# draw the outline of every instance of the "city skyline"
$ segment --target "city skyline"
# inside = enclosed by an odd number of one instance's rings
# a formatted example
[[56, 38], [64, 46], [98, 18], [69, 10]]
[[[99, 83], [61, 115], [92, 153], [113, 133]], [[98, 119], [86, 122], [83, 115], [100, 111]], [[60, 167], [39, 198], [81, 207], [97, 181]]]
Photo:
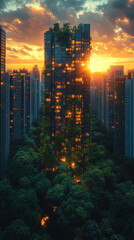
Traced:
[[72, 26], [77, 25], [82, 22], [91, 24], [92, 50], [91, 62], [90, 66], [92, 72], [101, 71], [106, 71], [110, 65], [124, 65], [126, 73], [128, 69], [132, 69], [134, 64], [133, 56], [134, 48], [133, 15], [134, 1], [125, 0], [121, 1], [120, 0], [90, 1], [79, 1], [79, 4], [75, 1], [69, 2], [57, 1], [45, 3], [44, 0], [22, 1], [24, 0], [18, 1], [11, 0], [9, 1], [1, 1], [0, 5], [1, 9], [0, 15], [1, 19], [0, 22], [7, 34], [7, 69], [14, 68], [19, 69], [24, 67], [31, 71], [33, 65], [38, 64], [40, 69], [42, 69], [44, 64], [43, 57], [44, 59], [43, 46], [44, 38], [43, 33], [56, 22], [60, 22], [60, 26], [64, 22], [69, 22]]

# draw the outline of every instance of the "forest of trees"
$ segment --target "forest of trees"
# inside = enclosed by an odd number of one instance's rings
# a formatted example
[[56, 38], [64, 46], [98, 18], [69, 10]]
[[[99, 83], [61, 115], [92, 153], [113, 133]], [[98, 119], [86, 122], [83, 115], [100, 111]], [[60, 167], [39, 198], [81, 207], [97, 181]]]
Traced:
[[50, 106], [44, 107], [44, 113], [41, 121], [34, 122], [30, 129], [28, 134], [24, 135], [22, 140], [22, 144], [9, 162], [7, 177], [0, 182], [0, 240], [134, 240], [134, 162], [113, 154], [113, 145], [112, 136], [109, 136], [104, 128], [96, 119], [94, 112], [89, 120], [91, 128], [90, 139], [82, 142], [75, 140], [80, 138], [80, 128], [74, 124], [74, 115], [66, 122], [66, 126], [62, 126], [62, 131], [55, 138], [55, 145], [51, 145], [51, 139], [49, 135], [50, 121]]

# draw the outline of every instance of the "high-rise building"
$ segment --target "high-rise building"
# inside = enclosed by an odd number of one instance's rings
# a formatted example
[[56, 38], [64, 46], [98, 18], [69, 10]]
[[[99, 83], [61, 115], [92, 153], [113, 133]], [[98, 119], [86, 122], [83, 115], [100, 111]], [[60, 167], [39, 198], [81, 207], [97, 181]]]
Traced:
[[25, 73], [24, 73], [20, 71], [13, 71], [12, 75], [11, 73], [10, 76], [10, 131], [11, 143], [14, 143], [19, 141], [24, 133], [25, 133], [25, 115], [26, 117], [25, 110]]
[[[15, 70], [11, 73], [10, 74], [10, 128], [11, 142], [12, 144], [17, 143], [19, 143], [19, 141], [22, 138], [23, 134], [27, 133], [33, 121], [37, 119], [39, 110], [40, 109], [39, 98], [39, 87], [38, 89], [39, 84], [38, 81], [39, 77], [39, 73], [40, 72], [36, 71], [30, 73], [27, 69], [23, 68], [25, 69], [20, 69], [19, 71]], [[35, 66], [35, 70], [38, 70], [37, 66], [36, 68]]]
[[125, 81], [125, 156], [131, 158], [129, 159], [134, 159], [134, 72], [129, 71], [129, 73], [128, 77]]
[[89, 138], [89, 121], [87, 118], [87, 114], [89, 113], [90, 93], [90, 74], [89, 70], [90, 52], [90, 24], [80, 24], [78, 29], [75, 30], [74, 37], [70, 35], [65, 41], [59, 41], [56, 34], [49, 31], [45, 33], [45, 91], [49, 92], [49, 96], [46, 100], [51, 106], [52, 111], [51, 118], [51, 135], [53, 140], [54, 137], [61, 129], [62, 124], [65, 122], [66, 117], [71, 116], [71, 112], [67, 110], [67, 103], [69, 99], [73, 99], [76, 98], [80, 100], [75, 104], [76, 116], [76, 124], [81, 127], [81, 135], [85, 137], [85, 138]]
[[19, 71], [23, 74], [24, 74], [25, 78], [25, 100], [24, 98], [25, 104], [25, 132], [27, 133], [30, 127], [30, 107], [31, 103], [30, 100], [31, 84], [31, 77], [30, 72], [27, 71], [29, 70], [23, 69]]
[[6, 162], [6, 166], [10, 155], [10, 79], [9, 72], [7, 72], [5, 73], [6, 83], [5, 81], [6, 91], [5, 95], [6, 103], [5, 107], [6, 111], [6, 119], [5, 117], [6, 130], [5, 139], [6, 137], [5, 142], [5, 150]]
[[41, 100], [40, 102], [41, 97], [41, 93], [40, 82], [40, 72], [38, 68], [38, 65], [35, 65], [33, 69], [32, 76], [33, 80], [35, 83], [36, 86], [37, 84], [37, 90], [35, 89], [37, 96], [37, 118], [39, 115], [41, 104]]
[[92, 110], [98, 111], [97, 110], [97, 86], [90, 86], [90, 100], [92, 108]]
[[6, 34], [2, 28], [1, 26], [0, 29], [0, 178], [3, 178], [5, 175], [6, 168], [9, 155], [9, 146], [10, 148], [9, 141], [10, 141], [9, 134], [9, 128], [8, 123], [9, 119], [8, 112], [9, 104], [8, 100], [9, 96], [9, 83], [8, 78], [5, 72], [6, 53]]
[[98, 120], [100, 120], [102, 124], [106, 126], [106, 102], [107, 104], [106, 99], [107, 101], [106, 94], [106, 79], [107, 79], [105, 74], [101, 74], [100, 72], [100, 76], [98, 80], [97, 81], [97, 112]]
[[[104, 80], [101, 75], [102, 74], [95, 76], [95, 82], [94, 87], [97, 86], [97, 96], [98, 104], [97, 109], [98, 113], [97, 116], [101, 123], [105, 125], [110, 134], [112, 133], [114, 138], [114, 152], [121, 156], [125, 156], [131, 159], [134, 159], [134, 70], [128, 70], [128, 76], [124, 75], [124, 66], [111, 66], [107, 76]], [[103, 122], [103, 112], [105, 117]]]
[[41, 105], [41, 101], [43, 100], [43, 95], [42, 97], [44, 90], [44, 81], [42, 77], [40, 82], [40, 72], [37, 65], [35, 65], [32, 72], [31, 71], [30, 88], [30, 124], [39, 117]]
[[34, 76], [32, 71], [31, 74], [31, 85], [30, 100], [30, 104], [31, 102], [30, 107], [30, 117], [31, 115], [30, 120], [31, 125], [33, 121], [37, 119], [38, 115], [37, 106], [37, 80], [34, 79]]
[[108, 72], [107, 76], [100, 74], [100, 78], [96, 81], [97, 91], [97, 96], [98, 104], [97, 108], [98, 116], [98, 120], [105, 126], [109, 133], [113, 135], [114, 139], [114, 151], [120, 155], [120, 156], [124, 156], [125, 154], [125, 81], [126, 77], [124, 75], [124, 67], [122, 66], [111, 66]]
[[125, 77], [116, 77], [115, 80], [115, 91], [114, 96], [115, 94], [114, 112], [114, 147], [114, 151], [120, 155], [120, 156], [124, 156], [125, 154]]
[[44, 95], [45, 85], [45, 81], [44, 70], [42, 70], [41, 73], [41, 105], [43, 105]]
[[115, 84], [116, 80], [123, 76], [124, 74], [124, 66], [111, 66], [109, 71], [108, 72], [108, 77], [106, 85], [106, 95], [107, 99], [106, 100], [107, 104], [106, 109], [106, 126], [108, 131], [114, 133], [115, 125], [115, 93]]

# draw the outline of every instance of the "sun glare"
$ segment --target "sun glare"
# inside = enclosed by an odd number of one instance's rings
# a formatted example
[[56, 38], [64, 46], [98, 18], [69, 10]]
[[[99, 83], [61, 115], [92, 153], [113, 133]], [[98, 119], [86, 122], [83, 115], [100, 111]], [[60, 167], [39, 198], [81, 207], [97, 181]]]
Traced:
[[104, 57], [98, 56], [100, 57], [96, 56], [92, 56], [94, 57], [91, 57], [90, 66], [91, 72], [103, 72], [107, 71], [109, 67], [111, 64], [111, 59]]

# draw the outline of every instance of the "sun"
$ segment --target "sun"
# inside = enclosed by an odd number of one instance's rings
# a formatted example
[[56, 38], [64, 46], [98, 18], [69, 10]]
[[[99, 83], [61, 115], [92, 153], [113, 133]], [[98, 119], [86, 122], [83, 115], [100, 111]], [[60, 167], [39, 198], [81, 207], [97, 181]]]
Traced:
[[111, 59], [110, 59], [106, 57], [96, 56], [92, 56], [90, 62], [90, 66], [91, 72], [106, 72], [109, 68], [111, 64]]

